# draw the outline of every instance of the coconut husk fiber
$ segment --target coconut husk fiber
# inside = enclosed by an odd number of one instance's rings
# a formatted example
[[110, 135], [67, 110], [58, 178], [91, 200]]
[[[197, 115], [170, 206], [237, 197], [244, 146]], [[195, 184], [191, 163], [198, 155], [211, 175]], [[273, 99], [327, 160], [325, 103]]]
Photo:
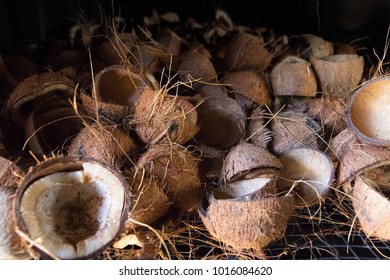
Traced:
[[259, 106], [253, 110], [249, 118], [249, 122], [247, 130], [247, 140], [252, 143], [258, 146], [265, 148], [267, 148], [268, 144], [272, 139], [271, 133], [270, 131], [265, 124], [265, 113], [264, 109], [260, 106]]
[[365, 234], [369, 237], [378, 238], [382, 240], [390, 240], [390, 203], [389, 196], [384, 194], [379, 190], [375, 188], [375, 184], [365, 178], [358, 176], [355, 181], [352, 191], [352, 201], [354, 209], [360, 225]]
[[135, 124], [135, 131], [140, 138], [145, 144], [150, 145], [162, 141], [174, 142], [180, 144], [184, 144], [194, 137], [198, 131], [197, 120], [198, 115], [196, 110], [192, 104], [182, 98], [168, 94], [165, 89], [156, 90], [146, 89], [139, 99], [135, 106], [134, 118]]
[[330, 190], [334, 177], [334, 170], [332, 161], [330, 159], [325, 153], [318, 149], [303, 147], [295, 148], [284, 151], [278, 158], [284, 167], [277, 182], [278, 189], [284, 192], [288, 192], [292, 191], [296, 193], [296, 206], [301, 207], [305, 207], [315, 205], [323, 202]]
[[390, 118], [388, 113], [390, 109], [390, 76], [385, 76], [383, 77], [370, 80], [360, 86], [354, 93], [348, 104], [347, 111], [347, 122], [352, 131], [358, 136], [361, 141], [375, 145], [388, 146], [390, 145]]
[[282, 237], [294, 208], [294, 195], [287, 196], [277, 196], [247, 201], [231, 199], [211, 199], [210, 203], [205, 195], [199, 204], [198, 210], [203, 223], [212, 237], [230, 247], [236, 250], [249, 249], [255, 249], [260, 250], [272, 242]]
[[200, 167], [200, 160], [192, 153], [182, 146], [172, 143], [160, 143], [150, 147], [144, 152], [136, 163], [137, 167], [145, 169], [147, 174], [160, 180], [165, 186], [165, 191], [167, 195], [172, 202], [173, 207], [182, 211], [186, 211], [194, 208], [198, 200], [203, 193], [205, 188], [205, 176], [204, 172]]

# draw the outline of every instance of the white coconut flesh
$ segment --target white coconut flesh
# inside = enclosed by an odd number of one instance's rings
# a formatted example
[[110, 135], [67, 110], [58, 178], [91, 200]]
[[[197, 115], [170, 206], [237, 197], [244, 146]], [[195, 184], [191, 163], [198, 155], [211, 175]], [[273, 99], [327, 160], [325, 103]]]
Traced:
[[20, 207], [21, 216], [26, 226], [30, 238], [50, 252], [62, 259], [72, 259], [87, 256], [99, 250], [113, 239], [119, 231], [121, 224], [121, 215], [124, 205], [125, 196], [121, 181], [109, 170], [99, 165], [88, 163], [83, 163], [83, 170], [77, 171], [54, 173], [34, 181], [23, 194]]
[[347, 112], [347, 119], [353, 131], [359, 136], [369, 140], [375, 139], [389, 143], [390, 139], [390, 116], [388, 112], [390, 111], [390, 79], [382, 79], [378, 80], [372, 81], [362, 86], [353, 96], [349, 105], [349, 109]]
[[298, 194], [296, 200], [297, 206], [307, 206], [319, 202], [327, 193], [330, 187], [334, 172], [332, 163], [327, 155], [316, 149], [302, 147], [304, 148], [295, 148], [284, 152], [280, 155], [279, 159], [284, 166], [284, 170], [277, 181], [277, 185], [280, 190], [289, 192], [293, 191]]
[[255, 178], [253, 179], [249, 179], [231, 182], [225, 186], [219, 189], [214, 192], [214, 198], [219, 199], [227, 199], [242, 198], [246, 198], [250, 199], [250, 195], [254, 194], [268, 187], [268, 189], [270, 184], [274, 181], [269, 178]]

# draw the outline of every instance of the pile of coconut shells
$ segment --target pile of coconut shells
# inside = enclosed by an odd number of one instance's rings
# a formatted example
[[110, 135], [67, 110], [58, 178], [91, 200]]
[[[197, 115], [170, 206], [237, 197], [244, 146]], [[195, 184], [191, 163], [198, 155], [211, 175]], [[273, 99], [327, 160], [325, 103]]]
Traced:
[[[234, 24], [226, 13], [218, 10], [212, 22], [202, 23], [192, 19], [181, 19], [174, 13], [154, 14], [144, 18], [144, 25], [127, 31], [119, 17], [96, 24], [78, 24], [71, 29], [67, 38], [48, 42], [45, 46], [27, 44], [22, 50], [1, 54], [0, 71], [2, 110], [0, 124], [0, 259], [72, 259], [111, 258], [114, 251], [124, 258], [153, 259], [175, 258], [174, 251], [167, 248], [168, 239], [183, 227], [202, 226], [208, 239], [233, 252], [257, 251], [260, 259], [263, 248], [283, 237], [288, 223], [297, 209], [315, 209], [321, 207], [330, 193], [337, 193], [341, 201], [351, 201], [361, 228], [368, 237], [390, 240], [390, 115], [390, 77], [367, 65], [358, 47], [346, 43], [330, 42], [314, 34], [278, 35], [268, 28], [250, 28]], [[121, 250], [133, 253], [120, 255]], [[189, 212], [195, 218], [188, 221]]]

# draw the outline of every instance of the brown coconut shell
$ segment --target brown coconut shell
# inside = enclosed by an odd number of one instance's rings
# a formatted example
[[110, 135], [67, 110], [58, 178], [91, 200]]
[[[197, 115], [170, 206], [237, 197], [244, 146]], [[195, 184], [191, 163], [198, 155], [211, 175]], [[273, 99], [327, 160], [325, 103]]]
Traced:
[[272, 68], [270, 76], [273, 90], [273, 94], [276, 96], [303, 96], [314, 97], [317, 92], [317, 86], [316, 77], [314, 72], [309, 62], [305, 60], [295, 56], [288, 56], [285, 58]]
[[334, 170], [332, 161], [325, 153], [318, 149], [303, 147], [295, 148], [284, 151], [278, 158], [284, 167], [277, 182], [278, 189], [283, 192], [289, 192], [294, 191], [296, 199], [295, 205], [299, 207], [306, 207], [318, 204], [324, 201], [330, 190], [334, 177]]
[[388, 93], [390, 89], [390, 76], [384, 76], [384, 77], [373, 79], [361, 85], [354, 93], [348, 104], [346, 113], [348, 126], [358, 137], [362, 141], [371, 144], [383, 146], [390, 146], [390, 119], [387, 113], [390, 108], [390, 98]]
[[229, 92], [242, 95], [257, 105], [266, 106], [270, 107], [272, 102], [271, 96], [270, 94], [265, 76], [260, 72], [257, 73], [253, 71], [249, 70], [243, 71], [229, 72], [224, 75], [222, 79], [222, 83], [227, 87]]
[[200, 159], [201, 157], [201, 163], [204, 170], [207, 178], [218, 178], [220, 177], [221, 169], [223, 165], [223, 162], [228, 152], [229, 151], [222, 150], [208, 146], [202, 145], [203, 144], [198, 144], [197, 148], [200, 154], [201, 154]]
[[69, 100], [59, 100], [55, 98], [51, 98], [51, 99], [40, 105], [33, 110], [26, 121], [25, 136], [26, 142], [29, 148], [34, 154], [36, 156], [43, 159], [45, 155], [56, 154], [66, 154], [66, 150], [72, 140], [84, 127], [89, 121], [88, 119], [83, 119], [83, 110], [78, 108], [80, 116], [76, 113], [74, 107], [70, 104]]
[[15, 222], [13, 208], [14, 199], [17, 188], [24, 175], [23, 171], [11, 161], [0, 156], [0, 225], [1, 229], [0, 234], [0, 259], [4, 260], [7, 259], [29, 259], [31, 258], [27, 251], [27, 245], [19, 236], [15, 231]]
[[272, 138], [270, 130], [269, 130], [265, 124], [265, 115], [264, 117], [265, 112], [263, 108], [259, 106], [251, 113], [247, 130], [247, 140], [252, 143], [258, 146], [265, 148], [267, 148], [268, 143], [270, 142]]
[[113, 65], [105, 68], [96, 75], [95, 80], [90, 93], [83, 91], [81, 93], [81, 97], [82, 103], [91, 116], [96, 117], [96, 114], [106, 120], [121, 124], [124, 118], [131, 115], [134, 106], [143, 92], [149, 87], [147, 82], [140, 76], [136, 74], [128, 67], [119, 65]]
[[167, 195], [172, 202], [172, 206], [180, 211], [186, 211], [194, 208], [197, 202], [204, 191], [204, 186], [205, 176], [202, 169], [200, 167], [199, 159], [196, 157], [189, 151], [183, 147], [175, 144], [162, 143], [150, 147], [140, 157], [137, 163], [137, 167], [144, 168], [149, 176], [155, 177], [159, 180], [166, 186], [165, 189]]
[[135, 122], [135, 130], [142, 141], [146, 144], [151, 144], [163, 141], [168, 141], [183, 144], [187, 142], [195, 136], [199, 129], [197, 123], [198, 114], [194, 106], [184, 99], [177, 96], [169, 95], [165, 89], [158, 90], [146, 89], [137, 102], [135, 108], [134, 116]]
[[57, 96], [60, 99], [69, 99], [73, 100], [75, 85], [75, 81], [62, 73], [50, 72], [43, 72], [31, 76], [22, 81], [11, 93], [4, 107], [9, 121], [21, 128], [25, 127], [26, 120], [36, 106], [41, 103], [49, 97]]
[[266, 149], [244, 141], [241, 141], [229, 151], [225, 159], [221, 172], [221, 176], [225, 182], [230, 182], [248, 178], [253, 178], [252, 174], [256, 174], [257, 177], [267, 174], [277, 174], [283, 166], [278, 159], [270, 152]]
[[233, 99], [228, 97], [224, 98], [212, 97], [203, 98], [195, 107], [198, 115], [198, 125], [200, 130], [195, 136], [195, 140], [204, 145], [223, 150], [229, 149], [245, 136], [245, 113], [237, 102]]
[[180, 82], [181, 81], [190, 85], [195, 89], [199, 88], [205, 83], [216, 82], [217, 74], [213, 64], [209, 57], [201, 52], [200, 52], [195, 48], [187, 51], [182, 58], [178, 69]]
[[129, 174], [128, 178], [131, 194], [131, 207], [129, 210], [128, 219], [125, 225], [125, 232], [131, 232], [138, 228], [142, 227], [142, 226], [133, 222], [133, 220], [140, 223], [150, 225], [165, 215], [171, 206], [171, 201], [164, 192], [164, 186], [162, 182], [156, 178], [147, 176], [144, 170], [137, 169], [133, 174]]
[[34, 61], [27, 56], [15, 53], [7, 55], [4, 59], [4, 63], [6, 71], [5, 76], [7, 83], [13, 87], [15, 87], [21, 82], [30, 76], [39, 73], [38, 68]]
[[128, 213], [130, 198], [128, 182], [116, 168], [91, 159], [81, 160], [69, 157], [58, 157], [43, 162], [31, 169], [22, 180], [16, 193], [15, 208], [15, 215], [18, 229], [27, 237], [26, 241], [34, 240], [33, 249], [43, 258], [78, 259], [92, 258], [100, 253], [112, 243], [123, 229]]
[[330, 95], [342, 97], [346, 97], [350, 95], [354, 89], [358, 86], [363, 76], [364, 64], [363, 56], [343, 54], [338, 54], [319, 58], [311, 56], [310, 60], [316, 72], [323, 92]]
[[288, 149], [295, 147], [307, 146], [308, 147], [317, 147], [317, 141], [319, 133], [320, 128], [318, 124], [305, 113], [297, 113], [289, 111], [285, 111], [277, 114], [273, 116], [270, 125], [270, 129], [272, 133], [273, 137], [271, 144], [271, 149], [275, 154], [279, 154]]
[[132, 50], [137, 39], [135, 32], [129, 33], [119, 32], [121, 33], [116, 33], [111, 36], [106, 40], [99, 44], [96, 48], [97, 52], [96, 54], [107, 66], [119, 64], [126, 61], [131, 54], [131, 50]]
[[308, 115], [318, 120], [320, 124], [324, 127], [334, 135], [336, 135], [342, 131], [347, 128], [346, 113], [347, 102], [344, 98], [327, 95], [324, 95], [319, 98], [312, 99], [308, 101], [308, 109], [307, 111]]
[[321, 37], [313, 34], [300, 34], [302, 35], [298, 35], [298, 39], [303, 40], [307, 45], [301, 48], [300, 52], [300, 56], [304, 58], [305, 59], [309, 59], [311, 55], [317, 58], [320, 58], [333, 55], [334, 53], [334, 48], [333, 43], [328, 41]]
[[357, 144], [358, 140], [355, 134], [348, 128], [346, 128], [331, 139], [329, 145], [329, 150], [328, 148], [327, 153], [333, 161], [340, 161], [342, 158], [350, 148], [353, 145]]
[[338, 179], [338, 185], [342, 185], [346, 183], [351, 182], [358, 175], [372, 168], [384, 165], [390, 158], [390, 150], [387, 148], [365, 144], [361, 144], [356, 141], [351, 143], [343, 156], [340, 161]]
[[226, 88], [223, 85], [219, 84], [205, 84], [197, 90], [197, 92], [202, 98], [211, 97], [219, 97], [224, 98], [228, 97]]
[[149, 73], [153, 73], [158, 70], [159, 64], [159, 58], [166, 54], [160, 49], [153, 44], [145, 43], [141, 43], [135, 45], [132, 50], [129, 59], [130, 63], [134, 66], [135, 72], [143, 74]]
[[198, 208], [199, 216], [212, 237], [228, 246], [232, 247], [234, 250], [251, 249], [255, 249], [260, 250], [273, 241], [281, 238], [287, 226], [287, 223], [294, 209], [294, 195], [287, 196], [277, 196], [247, 201], [243, 200], [227, 199], [213, 199], [209, 202], [206, 195], [199, 203]]
[[365, 234], [369, 237], [378, 238], [382, 240], [390, 240], [390, 201], [389, 196], [376, 189], [368, 179], [358, 176], [355, 181], [352, 191], [352, 201], [354, 210], [359, 220], [360, 225]]
[[228, 44], [224, 49], [224, 56], [223, 60], [225, 65], [226, 70], [231, 71], [237, 71], [242, 70], [253, 69], [256, 71], [263, 71], [269, 66], [272, 59], [272, 54], [265, 48], [264, 43], [260, 38], [254, 35], [244, 32], [238, 32], [234, 37]]
[[95, 123], [91, 125], [83, 128], [72, 141], [68, 148], [67, 155], [82, 158], [90, 158], [107, 163], [107, 164], [119, 167], [123, 166], [128, 161], [132, 161], [135, 159], [137, 152], [137, 146], [134, 140], [119, 127], [104, 125], [100, 123]]

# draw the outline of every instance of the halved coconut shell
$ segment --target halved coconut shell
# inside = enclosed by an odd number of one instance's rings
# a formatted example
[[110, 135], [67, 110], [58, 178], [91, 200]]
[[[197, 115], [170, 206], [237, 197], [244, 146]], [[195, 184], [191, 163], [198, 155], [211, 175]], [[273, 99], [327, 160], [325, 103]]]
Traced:
[[260, 73], [262, 72], [257, 73], [253, 71], [249, 70], [243, 71], [229, 72], [224, 75], [222, 79], [222, 83], [228, 88], [230, 92], [241, 95], [245, 97], [257, 105], [267, 106], [270, 107], [272, 102], [271, 95], [270, 95], [266, 79], [264, 75]]
[[24, 233], [27, 242], [31, 242], [38, 253], [44, 258], [77, 259], [90, 258], [98, 254], [111, 244], [121, 231], [127, 216], [129, 204], [129, 187], [123, 175], [116, 169], [94, 160], [82, 160], [66, 157], [60, 157], [45, 161], [30, 170], [20, 184], [16, 194], [15, 213], [18, 228]]
[[331, 139], [329, 144], [329, 148], [327, 151], [328, 154], [332, 160], [336, 160], [340, 161], [351, 147], [353, 145], [357, 144], [358, 140], [355, 134], [348, 128], [346, 128]]
[[184, 144], [195, 136], [198, 131], [197, 120], [198, 115], [194, 106], [189, 102], [184, 99], [177, 96], [170, 95], [163, 89], [157, 91], [150, 89], [146, 89], [136, 104], [134, 113], [135, 129], [141, 140], [146, 144], [151, 144], [163, 141], [170, 141], [180, 144]]
[[352, 131], [363, 141], [371, 144], [383, 146], [390, 146], [390, 117], [388, 113], [390, 109], [390, 77], [388, 76], [373, 79], [361, 85], [354, 93], [348, 104], [347, 111], [347, 122]]
[[362, 229], [368, 237], [374, 237], [383, 240], [390, 240], [390, 200], [389, 196], [376, 189], [372, 185], [370, 181], [365, 178], [358, 176], [355, 181], [352, 191], [352, 199], [353, 207], [358, 218]]
[[246, 201], [238, 199], [212, 199], [208, 200], [206, 194], [198, 205], [198, 211], [202, 221], [213, 238], [236, 250], [249, 249], [256, 249], [260, 250], [272, 242], [280, 238], [283, 234], [287, 226], [287, 223], [294, 209], [294, 195], [269, 197], [265, 198]]
[[297, 36], [297, 39], [303, 40], [308, 45], [303, 47], [301, 45], [299, 53], [298, 51], [299, 55], [305, 59], [309, 59], [311, 55], [312, 56], [319, 58], [329, 56], [334, 54], [334, 48], [333, 43], [328, 41], [321, 37], [313, 34], [302, 34]]
[[289, 192], [293, 191], [296, 195], [296, 206], [301, 207], [311, 206], [319, 203], [324, 200], [330, 190], [334, 175], [333, 163], [325, 153], [318, 149], [302, 147], [303, 148], [296, 148], [285, 151], [279, 156], [279, 160], [283, 164], [284, 168], [279, 177], [277, 184], [280, 191]]
[[247, 131], [247, 140], [252, 143], [258, 146], [265, 148], [267, 148], [268, 143], [270, 142], [272, 138], [270, 130], [267, 127], [265, 123], [265, 112], [263, 108], [259, 106], [251, 113]]
[[225, 182], [230, 182], [248, 178], [252, 178], [259, 177], [263, 175], [272, 175], [278, 174], [282, 166], [279, 160], [270, 152], [266, 149], [244, 141], [241, 141], [229, 151], [225, 159], [221, 172], [221, 177], [224, 178]]
[[31, 258], [27, 251], [27, 243], [24, 242], [15, 231], [15, 221], [14, 217], [13, 206], [16, 190], [25, 173], [12, 162], [5, 158], [0, 157], [0, 229], [0, 260], [11, 259], [29, 259]]
[[105, 125], [101, 123], [95, 123], [89, 126], [84, 127], [72, 141], [68, 148], [67, 155], [83, 158], [90, 158], [104, 162], [110, 165], [114, 165], [120, 167], [127, 161], [133, 161], [137, 151], [137, 147], [135, 141], [119, 127]]
[[200, 162], [198, 158], [184, 147], [173, 143], [162, 143], [149, 147], [140, 157], [137, 163], [137, 166], [145, 169], [148, 175], [157, 178], [166, 186], [165, 189], [167, 195], [173, 203], [173, 207], [181, 211], [186, 211], [194, 208], [197, 202], [204, 191], [205, 176], [202, 169], [200, 167]]
[[57, 96], [60, 99], [73, 99], [75, 87], [75, 81], [62, 73], [50, 72], [45, 72], [32, 75], [24, 80], [13, 90], [4, 107], [7, 115], [8, 120], [20, 127], [24, 129], [27, 118], [36, 106], [44, 101], [49, 97]]
[[273, 68], [271, 72], [271, 82], [273, 90], [273, 94], [276, 96], [305, 96], [314, 97], [317, 92], [317, 86], [316, 77], [314, 72], [310, 63], [305, 60], [295, 56], [288, 56], [280, 62], [275, 66]]
[[195, 140], [207, 146], [210, 146], [222, 150], [229, 149], [245, 136], [245, 113], [237, 102], [233, 99], [228, 97], [224, 98], [212, 97], [203, 98], [195, 107], [198, 115], [198, 125], [200, 130], [195, 136]]
[[362, 78], [364, 65], [363, 56], [343, 54], [337, 54], [335, 55], [319, 58], [311, 56], [310, 60], [316, 72], [319, 79], [322, 90], [325, 94], [329, 94], [335, 96], [345, 97], [351, 94], [354, 89], [358, 86]]

